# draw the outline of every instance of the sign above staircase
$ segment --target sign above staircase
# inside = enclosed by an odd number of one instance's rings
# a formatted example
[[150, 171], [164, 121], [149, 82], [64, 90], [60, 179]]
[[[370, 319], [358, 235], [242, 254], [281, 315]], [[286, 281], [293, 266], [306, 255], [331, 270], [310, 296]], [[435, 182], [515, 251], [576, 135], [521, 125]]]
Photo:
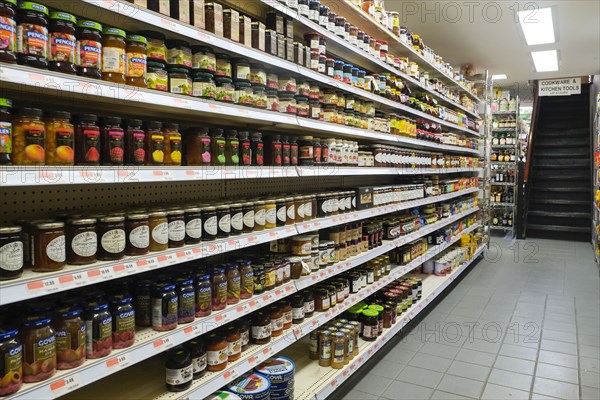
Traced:
[[538, 85], [539, 89], [539, 96], [568, 96], [581, 93], [581, 77], [575, 78], [552, 79], [546, 80], [540, 80]]

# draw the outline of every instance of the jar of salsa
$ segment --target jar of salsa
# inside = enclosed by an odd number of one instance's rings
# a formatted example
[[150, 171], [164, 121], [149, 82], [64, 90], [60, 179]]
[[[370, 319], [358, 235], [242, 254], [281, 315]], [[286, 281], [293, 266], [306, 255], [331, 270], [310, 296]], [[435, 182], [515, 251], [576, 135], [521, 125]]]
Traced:
[[86, 328], [86, 359], [95, 359], [104, 357], [110, 354], [112, 350], [112, 316], [108, 310], [108, 304], [104, 303], [90, 303], [84, 317]]
[[19, 111], [19, 115], [12, 121], [12, 160], [15, 165], [43, 165], [45, 161], [45, 133], [46, 129], [45, 124], [42, 120], [42, 110], [35, 108], [24, 108]]
[[87, 20], [79, 20], [77, 26], [76, 63], [77, 75], [99, 79], [101, 78], [102, 54], [102, 33], [103, 27], [98, 22]]
[[96, 257], [99, 260], [107, 261], [112, 260], [117, 260], [123, 258], [125, 254], [126, 241], [125, 228], [125, 216], [109, 215], [107, 216], [100, 216], [96, 225], [96, 229], [98, 244]]
[[219, 311], [225, 309], [227, 305], [228, 295], [228, 282], [227, 277], [225, 274], [225, 268], [218, 268], [214, 269], [211, 277], [212, 281], [212, 311]]
[[157, 331], [166, 331], [176, 329], [178, 322], [178, 296], [175, 291], [176, 285], [165, 283], [154, 284], [152, 295], [152, 328]]
[[[16, 0], [4, 0], [0, 2], [0, 20], [2, 20], [2, 26], [0, 29], [0, 35], [4, 40], [0, 49], [0, 62], [16, 64], [17, 59], [15, 54], [17, 38], [16, 31], [17, 33], [17, 25], [15, 21], [17, 2]], [[2, 389], [0, 389], [0, 394], [1, 396]]]
[[127, 127], [124, 138], [125, 142], [125, 165], [144, 165], [146, 156], [145, 153], [145, 147], [146, 135], [142, 128], [142, 121], [139, 119], [127, 119]]
[[66, 263], [74, 265], [83, 265], [92, 263], [96, 261], [96, 256], [98, 244], [96, 229], [96, 218], [72, 218], [67, 221], [65, 232], [66, 232]]
[[62, 111], [55, 111], [50, 113], [46, 119], [45, 150], [46, 165], [74, 165], [74, 129], [70, 121], [71, 113]]
[[177, 279], [176, 290], [178, 297], [178, 309], [177, 313], [178, 317], [178, 323], [181, 324], [188, 323], [194, 321], [195, 317], [196, 302], [195, 299], [195, 290], [192, 279], [184, 278]]
[[219, 330], [218, 330], [208, 334], [207, 341], [207, 371], [216, 372], [224, 370], [227, 366], [228, 360], [228, 352], [229, 346], [225, 333]]
[[32, 224], [32, 233], [30, 237], [31, 259], [32, 269], [37, 272], [48, 272], [61, 270], [65, 264], [66, 256], [64, 226], [64, 222], [45, 221], [34, 221]]
[[111, 300], [111, 312], [113, 325], [112, 330], [112, 349], [122, 349], [132, 346], [135, 340], [135, 312], [132, 303], [132, 299], [130, 296], [118, 295]]
[[79, 165], [100, 165], [100, 152], [101, 148], [100, 133], [100, 129], [97, 124], [98, 119], [96, 115], [92, 114], [83, 114], [78, 116], [78, 121], [75, 127], [75, 162]]
[[129, 85], [143, 88], [147, 87], [146, 73], [147, 57], [147, 40], [144, 36], [133, 34], [128, 34], [126, 40], [126, 54], [125, 75], [126, 83]]
[[126, 32], [120, 29], [109, 27], [104, 27], [103, 32], [102, 60], [101, 64], [102, 68], [102, 79], [113, 83], [124, 84], [126, 83], [125, 77], [126, 67]]
[[271, 319], [271, 313], [264, 311], [257, 311], [253, 316], [251, 324], [251, 340], [253, 344], [261, 345], [270, 343], [271, 338], [271, 332], [272, 328]]
[[204, 317], [210, 315], [212, 311], [212, 285], [210, 279], [211, 278], [210, 274], [205, 274], [203, 275], [197, 276], [195, 283], [195, 300], [196, 304], [195, 309], [195, 317]]
[[150, 240], [149, 219], [148, 221], [149, 215], [145, 213], [133, 213], [127, 215], [125, 223], [125, 231], [127, 242], [125, 250], [125, 254], [131, 256], [144, 255], [148, 253], [149, 249]]
[[241, 340], [240, 329], [236, 323], [233, 323], [225, 328], [227, 343], [228, 341], [228, 362], [232, 362], [238, 360], [241, 356]]
[[164, 143], [164, 165], [180, 166], [182, 159], [182, 154], [181, 135], [179, 131], [179, 124], [175, 123], [163, 123]]
[[73, 74], [76, 73], [75, 65], [76, 45], [76, 28], [75, 30], [76, 19], [74, 15], [65, 12], [57, 11], [50, 12], [49, 39], [49, 64], [48, 66], [50, 70]]
[[102, 121], [103, 123], [101, 134], [101, 160], [103, 165], [123, 165], [125, 152], [124, 131], [121, 127], [122, 120], [118, 117], [104, 117]]
[[3, 365], [0, 369], [0, 396], [5, 396], [16, 392], [22, 387], [23, 379], [23, 369], [22, 365], [23, 359], [23, 346], [17, 337], [19, 332], [16, 328], [10, 327], [4, 327], [0, 329], [0, 365]]
[[146, 165], [164, 165], [164, 134], [162, 131], [162, 123], [159, 121], [148, 121], [146, 125], [146, 143], [145, 145]]
[[149, 242], [149, 251], [163, 251], [168, 249], [168, 243], [169, 227], [166, 212], [161, 210], [151, 210], [148, 215], [148, 225], [150, 233]]
[[191, 386], [193, 378], [193, 364], [190, 350], [180, 346], [170, 350], [165, 363], [166, 377], [166, 387], [169, 392], [180, 392], [186, 390]]
[[17, 28], [17, 59], [18, 63], [38, 68], [46, 69], [48, 66], [48, 31], [47, 27], [48, 23], [48, 8], [42, 4], [26, 1], [20, 1], [18, 5]]
[[56, 371], [57, 358], [56, 347], [56, 337], [55, 332], [51, 325], [51, 318], [37, 318], [35, 319], [27, 319], [20, 332], [20, 341], [23, 345], [23, 381], [27, 383], [39, 382], [48, 379], [54, 375]]

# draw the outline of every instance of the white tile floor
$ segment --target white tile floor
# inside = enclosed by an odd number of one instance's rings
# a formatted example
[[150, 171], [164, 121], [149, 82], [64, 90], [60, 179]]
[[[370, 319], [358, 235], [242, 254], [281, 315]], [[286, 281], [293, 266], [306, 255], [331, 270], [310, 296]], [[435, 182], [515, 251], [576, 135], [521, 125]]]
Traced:
[[416, 326], [367, 373], [345, 396], [343, 400], [450, 399], [570, 399], [600, 400], [600, 294], [599, 271], [594, 261], [591, 244], [583, 243], [530, 239], [523, 241], [510, 241], [494, 237], [486, 257]]

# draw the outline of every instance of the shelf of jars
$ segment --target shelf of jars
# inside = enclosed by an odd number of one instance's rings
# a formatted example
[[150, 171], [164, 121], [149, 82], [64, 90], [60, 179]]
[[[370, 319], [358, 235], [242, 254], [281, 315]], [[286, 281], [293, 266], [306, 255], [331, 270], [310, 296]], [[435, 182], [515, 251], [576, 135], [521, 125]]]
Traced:
[[[455, 73], [449, 64], [443, 62], [442, 58], [425, 45], [418, 35], [414, 38], [411, 33], [401, 27], [399, 14], [391, 23], [397, 27], [398, 34], [396, 34], [385, 25], [376, 21], [370, 14], [366, 12], [353, 0], [327, 0], [322, 2], [328, 5], [340, 15], [346, 17], [347, 21], [358, 26], [373, 37], [387, 40], [391, 52], [399, 56], [409, 57], [409, 61], [411, 61], [429, 73], [430, 78], [437, 78], [466, 96], [478, 103], [480, 99], [471, 92], [472, 84], [464, 79], [458, 74], [460, 81], [454, 78]], [[413, 43], [418, 41], [419, 51], [414, 50]], [[411, 36], [414, 42], [409, 42]]]
[[418, 304], [412, 306], [409, 312], [399, 317], [394, 325], [385, 331], [373, 341], [367, 342], [359, 338], [359, 353], [348, 364], [339, 369], [319, 366], [318, 360], [310, 360], [307, 349], [309, 344], [305, 341], [299, 342], [285, 351], [284, 355], [296, 360], [294, 398], [300, 400], [322, 400], [327, 398], [372, 357], [408, 323], [416, 317], [478, 258], [483, 252], [486, 246], [482, 246], [467, 260], [457, 268], [445, 276], [429, 275], [423, 278], [423, 290], [422, 297]]
[[71, 265], [57, 271], [41, 273], [25, 270], [20, 278], [0, 282], [0, 306], [50, 294], [155, 270], [190, 261], [197, 260], [289, 237], [303, 233], [408, 209], [451, 199], [477, 192], [479, 188], [469, 188], [451, 193], [414, 200], [342, 214], [294, 224], [277, 228], [208, 241], [204, 241], [196, 245], [186, 245], [182, 247], [149, 253], [143, 256], [129, 256], [113, 261], [99, 261], [86, 265]]
[[251, 47], [246, 46], [226, 38], [181, 22], [177, 20], [141, 7], [134, 6], [121, 0], [110, 0], [102, 2], [87, 0], [83, 2], [86, 7], [80, 7], [76, 4], [48, 0], [43, 2], [84, 17], [93, 18], [110, 25], [114, 25], [116, 19], [119, 23], [119, 28], [124, 28], [135, 31], [140, 29], [140, 24], [151, 25], [167, 32], [170, 36], [174, 34], [185, 40], [215, 47], [219, 50], [237, 57], [242, 57], [284, 70], [293, 75], [298, 75], [325, 85], [334, 89], [343, 90], [360, 98], [375, 102], [382, 107], [381, 111], [398, 111], [435, 122], [454, 130], [476, 135], [478, 131], [468, 128], [466, 122], [461, 126], [457, 123], [443, 119], [396, 102], [336, 79], [289, 61]]
[[516, 205], [513, 203], [495, 202], [490, 202], [490, 206], [493, 207], [500, 208], [509, 207], [513, 207]]
[[[226, 368], [218, 372], [207, 372], [202, 378], [195, 380], [189, 389], [177, 393], [165, 392], [162, 371], [164, 367], [160, 358], [152, 359], [121, 372], [118, 377], [109, 377], [128, 383], [120, 386], [119, 393], [115, 393], [116, 399], [127, 398], [140, 394], [140, 377], [145, 377], [144, 394], [146, 398], [161, 399], [204, 399], [206, 395], [221, 388], [274, 355], [278, 353], [342, 313], [350, 307], [397, 279], [407, 274], [425, 262], [440, 254], [460, 240], [462, 236], [474, 232], [480, 225], [476, 223], [463, 229], [443, 244], [432, 247], [425, 253], [405, 265], [394, 266], [390, 273], [355, 293], [325, 312], [316, 313], [311, 317], [305, 319], [263, 345], [252, 345], [242, 353], [238, 360], [228, 363]], [[236, 309], [237, 315], [226, 320], [222, 318], [219, 323], [213, 323], [208, 330], [186, 328], [189, 335], [176, 340], [170, 340], [168, 348], [146, 351], [145, 358], [150, 358], [167, 349], [225, 324], [268, 304], [264, 303], [257, 307], [245, 307], [242, 313], [239, 305]], [[100, 363], [93, 376], [89, 370], [80, 371], [76, 378], [77, 382], [87, 382], [78, 386], [79, 388], [114, 373], [106, 373], [106, 368]], [[349, 269], [338, 268], [342, 263], [329, 269], [333, 271], [319, 275], [319, 280], [311, 281], [310, 285], [298, 285], [301, 281], [296, 281], [296, 290], [282, 290], [278, 298], [291, 295], [304, 288], [341, 273]], [[395, 240], [369, 252], [382, 254], [427, 234], [418, 231], [395, 245]], [[91, 400], [96, 399], [100, 392], [91, 387], [84, 390], [84, 395]], [[352, 267], [356, 267], [368, 259], [359, 256], [351, 260]], [[413, 319], [421, 308], [418, 307], [405, 315]], [[134, 364], [129, 362], [125, 365], [117, 365], [113, 372]], [[113, 358], [129, 360], [122, 352]], [[45, 393], [33, 390], [26, 394], [30, 396]], [[60, 376], [58, 382], [72, 378], [72, 376]], [[104, 385], [106, 382], [99, 382], [95, 385]], [[27, 398], [16, 396], [8, 398]], [[105, 396], [107, 392], [101, 392]], [[144, 340], [155, 340], [146, 338]]]
[[[313, 21], [304, 15], [306, 14], [293, 10], [277, 0], [259, 0], [266, 6], [278, 11], [285, 15], [291, 17], [301, 25], [295, 27], [295, 31], [303, 35], [307, 33], [314, 32], [327, 39], [327, 47], [332, 53], [343, 57], [349, 62], [376, 70], [381, 69], [398, 76], [402, 78], [405, 84], [408, 83], [413, 90], [423, 91], [430, 95], [435, 96], [442, 104], [459, 110], [467, 114], [473, 118], [478, 119], [479, 115], [472, 110], [468, 109], [456, 101], [449, 98], [435, 89], [430, 87], [429, 82], [424, 83], [400, 70], [400, 65], [396, 65], [392, 57], [388, 57], [385, 61], [379, 57], [375, 56], [369, 51], [365, 51], [364, 47], [352, 43], [337, 35], [332, 31], [328, 30], [325, 24], [321, 25], [317, 23], [318, 19], [318, 14]], [[230, 0], [225, 0], [224, 3], [230, 4], [235, 7], [236, 3]]]
[[406, 136], [387, 134], [387, 128], [381, 128], [381, 132], [373, 131], [277, 112], [269, 111], [164, 92], [121, 85], [78, 76], [74, 76], [17, 65], [0, 64], [0, 87], [43, 97], [49, 96], [58, 101], [93, 101], [96, 109], [114, 112], [115, 104], [135, 108], [148, 116], [155, 116], [158, 111], [165, 117], [190, 119], [208, 117], [215, 121], [252, 124], [263, 127], [305, 134], [309, 133], [324, 134], [392, 144], [402, 144], [413, 148], [443, 150], [471, 154], [479, 154], [477, 149], [442, 144]]
[[[132, 346], [122, 350], [115, 350], [107, 357], [85, 361], [83, 365], [74, 369], [61, 371], [49, 380], [24, 385], [22, 389], [6, 399], [55, 398], [61, 396], [113, 374], [217, 328], [308, 287], [360, 265], [387, 252], [416, 240], [475, 213], [479, 208], [475, 206], [422, 228], [414, 232], [383, 243], [369, 252], [360, 254], [321, 271], [245, 300], [241, 300], [238, 304], [227, 306], [225, 310], [213, 313], [206, 317], [198, 318], [191, 323], [180, 325], [172, 331], [156, 331], [150, 328], [137, 328], [136, 333], [136, 341]], [[217, 389], [286, 347], [293, 342], [337, 315], [349, 307], [382, 287], [384, 280], [377, 284], [368, 286], [330, 312], [315, 315], [311, 320], [287, 332], [276, 340], [263, 347], [255, 346], [245, 353], [245, 357], [232, 365], [225, 371], [218, 373], [211, 373], [197, 382], [201, 388], [198, 398], [203, 399], [209, 392]], [[463, 229], [446, 243], [435, 247], [409, 265], [397, 268], [387, 278], [391, 282], [441, 252], [460, 239], [461, 235], [472, 232], [480, 225], [476, 223]], [[127, 373], [136, 373], [134, 368], [119, 373], [119, 380]], [[155, 396], [164, 391], [162, 383], [156, 390]], [[167, 397], [172, 399], [173, 393], [169, 393]]]

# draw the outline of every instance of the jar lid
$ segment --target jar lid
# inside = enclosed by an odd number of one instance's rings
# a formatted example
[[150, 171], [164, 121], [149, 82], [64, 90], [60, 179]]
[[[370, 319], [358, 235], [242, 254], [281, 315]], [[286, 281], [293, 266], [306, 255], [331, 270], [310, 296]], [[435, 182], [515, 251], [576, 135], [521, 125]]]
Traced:
[[0, 226], [0, 234], [18, 233], [22, 231], [22, 227], [18, 226]]
[[42, 222], [39, 222], [34, 225], [38, 229], [51, 229], [64, 228], [64, 223], [59, 221], [53, 221], [51, 222], [46, 221]]
[[216, 77], [215, 79], [216, 83], [223, 84], [230, 84], [233, 82], [231, 78], [225, 77]]
[[127, 215], [127, 219], [132, 220], [140, 220], [149, 218], [147, 213], [134, 213], [132, 214]]
[[74, 25], [77, 21], [75, 16], [71, 14], [65, 12], [59, 11], [52, 11], [50, 14], [50, 19], [60, 20], [71, 21]]
[[314, 139], [313, 136], [301, 136], [300, 139], [303, 140], [310, 140], [312, 141]]
[[147, 61], [147, 64], [148, 68], [154, 68], [165, 69], [165, 63], [158, 61]]
[[123, 222], [125, 219], [125, 217], [120, 215], [108, 215], [104, 216], [99, 216], [98, 215], [97, 220], [104, 223], [111, 222]]
[[137, 32], [137, 34], [146, 38], [155, 39], [156, 39], [160, 40], [164, 42], [166, 40], [166, 36], [160, 32], [156, 31], [147, 30], [141, 31]]
[[367, 317], [376, 317], [380, 314], [378, 312], [372, 309], [367, 309], [362, 311], [362, 314]]
[[41, 109], [35, 108], [21, 108], [19, 111], [19, 115], [22, 116], [34, 116], [41, 117], [43, 113]]
[[212, 206], [207, 206], [209, 207], [205, 207], [204, 206], [203, 211], [215, 211], [216, 209], [216, 207]]
[[167, 67], [169, 73], [180, 73], [189, 74], [190, 70], [191, 69], [183, 65], [173, 64], [168, 64]]
[[119, 117], [110, 116], [108, 117], [103, 117], [102, 119], [102, 123], [105, 125], [119, 125], [122, 123], [122, 119]]
[[214, 51], [212, 47], [203, 45], [196, 45], [191, 47], [192, 51], [194, 54], [198, 53], [202, 53], [207, 54], [205, 53], [210, 53], [214, 55]]
[[127, 125], [128, 127], [132, 127], [141, 126], [142, 124], [142, 120], [138, 119], [127, 119]]
[[188, 286], [193, 284], [193, 279], [186, 277], [181, 277], [176, 280], [177, 285], [184, 286]]
[[185, 207], [184, 212], [189, 213], [199, 212], [202, 211], [202, 208], [197, 206], [188, 206], [190, 207]]
[[147, 129], [161, 129], [162, 127], [162, 122], [158, 121], [147, 121], [146, 124]]
[[105, 27], [103, 30], [103, 34], [106, 35], [110, 35], [119, 36], [125, 38], [126, 38], [126, 34], [124, 30], [112, 27]]
[[168, 49], [184, 47], [186, 48], [190, 48], [190, 46], [188, 42], [183, 40], [177, 39], [166, 39], [165, 43]]
[[79, 20], [77, 24], [78, 27], [83, 28], [93, 29], [98, 31], [102, 31], [103, 29], [102, 25], [100, 23], [90, 20]]
[[219, 59], [219, 58], [221, 59], [225, 59], [230, 60], [231, 58], [228, 54], [220, 53], [215, 53], [216, 58]]
[[376, 311], [377, 313], [381, 313], [384, 309], [381, 305], [372, 305], [368, 306], [368, 309]]
[[166, 217], [167, 213], [166, 211], [162, 210], [150, 210], [148, 214], [151, 217]]
[[245, 58], [233, 58], [232, 61], [233, 63], [240, 64], [249, 64], [249, 60]]
[[38, 319], [26, 320], [23, 324], [23, 325], [29, 328], [38, 328], [46, 326], [50, 324], [51, 320], [50, 318], [36, 318]]
[[167, 211], [167, 215], [171, 216], [172, 215], [183, 215], [184, 213], [184, 209], [174, 208]]
[[159, 291], [164, 292], [174, 291], [176, 287], [174, 284], [170, 284], [160, 283], [158, 285], [157, 283], [157, 288]]
[[67, 221], [68, 224], [73, 225], [86, 225], [95, 224], [97, 220], [94, 218], [72, 218]]
[[97, 115], [93, 114], [81, 114], [77, 116], [77, 120], [80, 122], [97, 122], [98, 120], [98, 119]]
[[130, 303], [132, 301], [132, 297], [123, 295], [116, 295], [111, 298], [111, 302], [118, 305]]
[[48, 15], [49, 12], [47, 7], [41, 4], [33, 2], [25, 1], [20, 1], [18, 5], [18, 8], [24, 10], [30, 10], [35, 11]]
[[178, 130], [179, 128], [179, 124], [177, 123], [165, 122], [167, 123], [163, 123], [163, 128], [168, 129]]
[[146, 37], [136, 34], [128, 34], [127, 37], [127, 41], [139, 42], [140, 43], [147, 44], [147, 40]]
[[239, 81], [235, 83], [235, 86], [238, 87], [247, 88], [251, 88], [251, 83], [249, 82], [241, 82]]
[[0, 341], [4, 341], [16, 337], [18, 333], [18, 329], [15, 327], [10, 326], [6, 326], [4, 327], [0, 327]]
[[214, 74], [209, 72], [197, 71], [199, 70], [193, 70], [194, 74], [194, 79], [212, 79], [214, 78]]

